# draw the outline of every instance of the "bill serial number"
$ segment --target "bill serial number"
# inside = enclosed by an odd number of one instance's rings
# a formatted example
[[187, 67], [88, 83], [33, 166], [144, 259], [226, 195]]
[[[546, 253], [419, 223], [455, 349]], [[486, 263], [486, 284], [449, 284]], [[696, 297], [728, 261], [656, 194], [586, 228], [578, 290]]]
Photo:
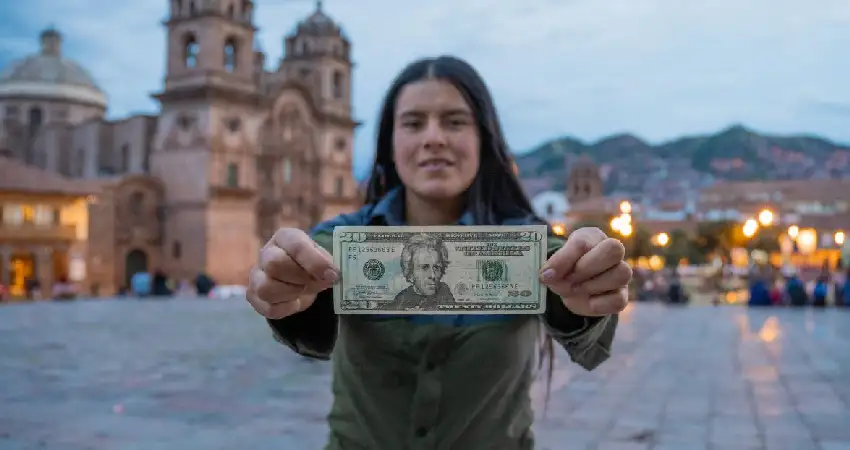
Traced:
[[494, 290], [495, 289], [518, 289], [521, 287], [520, 284], [510, 283], [474, 283], [470, 285], [470, 289]]
[[349, 246], [348, 249], [349, 252], [358, 253], [394, 253], [394, 247], [390, 246], [358, 246]]

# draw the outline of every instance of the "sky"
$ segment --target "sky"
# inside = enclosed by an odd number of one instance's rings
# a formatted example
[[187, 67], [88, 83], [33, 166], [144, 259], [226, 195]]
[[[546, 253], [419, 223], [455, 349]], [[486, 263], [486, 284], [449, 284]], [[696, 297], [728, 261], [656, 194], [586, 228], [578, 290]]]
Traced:
[[[760, 131], [781, 134], [818, 134], [835, 141], [850, 142], [850, 1], [844, 0], [638, 0], [325, 0], [323, 9], [340, 24], [353, 43], [355, 116], [365, 124], [357, 130], [355, 145], [355, 173], [361, 178], [371, 165], [376, 119], [383, 94], [402, 67], [418, 57], [452, 53], [469, 61], [479, 70], [491, 88], [511, 147], [520, 153], [558, 136], [571, 135], [590, 142], [622, 131], [632, 133], [654, 143], [689, 134], [714, 132], [737, 122]], [[128, 3], [111, 0], [31, 0], [27, 2], [0, 2], [0, 65], [38, 50], [37, 33], [51, 24], [64, 33], [64, 54], [86, 66], [110, 98], [109, 117], [120, 118], [134, 113], [157, 112], [157, 105], [148, 95], [161, 87], [164, 74], [165, 31], [161, 24], [168, 12], [168, 0], [136, 0]], [[269, 68], [275, 67], [282, 54], [282, 38], [315, 9], [313, 0], [255, 0], [259, 42], [266, 54]]]

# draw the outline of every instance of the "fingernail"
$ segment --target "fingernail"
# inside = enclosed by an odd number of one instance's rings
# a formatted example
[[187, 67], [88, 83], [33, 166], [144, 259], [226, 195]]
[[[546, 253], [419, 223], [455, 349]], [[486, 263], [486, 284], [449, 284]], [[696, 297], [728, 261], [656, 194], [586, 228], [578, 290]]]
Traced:
[[338, 275], [334, 270], [328, 269], [324, 272], [323, 276], [323, 280], [329, 282], [337, 281]]
[[542, 274], [542, 280], [545, 282], [549, 282], [554, 280], [555, 276], [555, 271], [552, 269], [546, 269]]

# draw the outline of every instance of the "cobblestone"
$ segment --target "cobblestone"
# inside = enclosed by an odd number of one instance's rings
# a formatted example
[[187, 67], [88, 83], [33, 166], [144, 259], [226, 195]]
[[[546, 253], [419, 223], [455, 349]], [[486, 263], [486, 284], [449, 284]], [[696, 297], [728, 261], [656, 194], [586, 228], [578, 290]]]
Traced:
[[[0, 449], [122, 450], [199, 449], [305, 450], [322, 449], [326, 435], [325, 417], [331, 401], [329, 364], [303, 359], [273, 341], [264, 323], [243, 301], [176, 300], [101, 300], [0, 306]], [[540, 450], [746, 450], [850, 450], [850, 311], [834, 310], [746, 309], [742, 307], [667, 308], [656, 304], [636, 304], [623, 314], [612, 359], [593, 372], [583, 372], [562, 352], [558, 353], [549, 408], [535, 426]], [[542, 405], [543, 380], [533, 390], [535, 405]]]

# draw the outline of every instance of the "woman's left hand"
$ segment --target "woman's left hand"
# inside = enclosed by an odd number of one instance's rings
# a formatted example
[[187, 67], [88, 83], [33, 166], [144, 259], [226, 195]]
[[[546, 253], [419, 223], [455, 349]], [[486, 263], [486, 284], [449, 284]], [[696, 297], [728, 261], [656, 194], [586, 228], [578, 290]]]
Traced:
[[561, 297], [566, 307], [575, 314], [582, 316], [601, 316], [619, 313], [628, 305], [628, 285], [632, 276], [632, 270], [624, 260], [625, 248], [619, 240], [609, 237], [598, 228], [589, 227], [578, 229], [571, 233], [563, 247], [553, 254], [544, 265], [540, 272], [541, 281], [552, 291]]

